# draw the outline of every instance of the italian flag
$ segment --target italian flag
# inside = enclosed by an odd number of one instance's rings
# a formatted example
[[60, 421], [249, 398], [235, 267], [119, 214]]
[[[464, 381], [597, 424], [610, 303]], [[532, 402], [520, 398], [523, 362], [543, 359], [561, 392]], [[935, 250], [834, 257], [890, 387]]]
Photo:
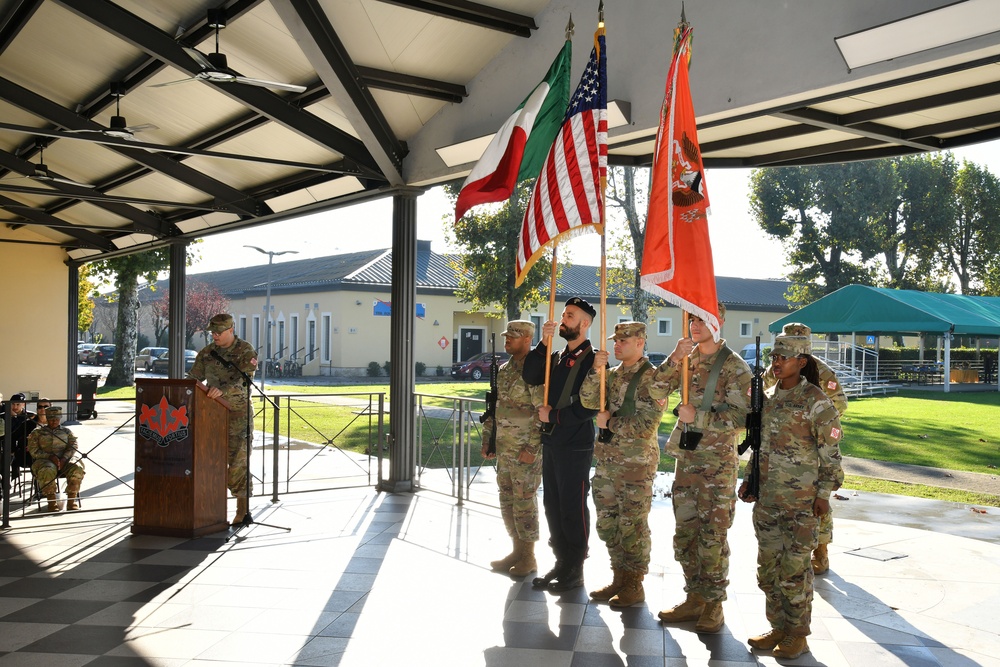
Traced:
[[518, 180], [536, 177], [562, 124], [569, 102], [570, 90], [571, 43], [568, 39], [550, 67], [544, 79], [509, 117], [496, 134], [464, 183], [456, 203], [456, 223], [470, 208], [483, 203], [504, 201], [510, 197]]

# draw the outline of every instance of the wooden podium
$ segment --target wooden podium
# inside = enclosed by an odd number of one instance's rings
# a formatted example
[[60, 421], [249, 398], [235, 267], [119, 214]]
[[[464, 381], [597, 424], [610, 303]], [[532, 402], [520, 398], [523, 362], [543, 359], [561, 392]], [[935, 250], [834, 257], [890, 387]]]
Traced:
[[135, 491], [133, 533], [182, 537], [195, 537], [224, 530], [229, 526], [226, 517], [228, 430], [229, 408], [222, 399], [210, 399], [205, 388], [193, 379], [138, 379], [136, 390]]

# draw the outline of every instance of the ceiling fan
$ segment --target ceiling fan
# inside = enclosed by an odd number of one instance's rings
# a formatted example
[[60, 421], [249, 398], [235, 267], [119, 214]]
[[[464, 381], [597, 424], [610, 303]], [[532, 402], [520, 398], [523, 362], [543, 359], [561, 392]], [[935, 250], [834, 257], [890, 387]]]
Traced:
[[33, 173], [20, 177], [42, 182], [58, 183], [91, 189], [95, 187], [94, 185], [83, 183], [49, 173], [47, 165], [43, 162], [43, 149], [39, 147], [39, 163], [33, 165]]
[[135, 133], [150, 130], [155, 130], [159, 127], [149, 123], [132, 126], [128, 126], [126, 120], [120, 113], [120, 100], [123, 94], [121, 82], [112, 82], [110, 86], [111, 95], [115, 97], [116, 110], [107, 128], [66, 130], [66, 133], [99, 133], [109, 137], [129, 141], [136, 141]]
[[226, 26], [225, 12], [220, 9], [209, 9], [207, 13], [208, 25], [215, 29], [215, 52], [207, 54], [191, 47], [181, 46], [185, 51], [203, 70], [192, 77], [180, 80], [156, 84], [150, 87], [163, 87], [196, 80], [201, 80], [219, 83], [241, 83], [254, 86], [300, 93], [305, 91], [307, 87], [298, 85], [245, 77], [228, 68], [226, 55], [219, 51], [219, 31]]

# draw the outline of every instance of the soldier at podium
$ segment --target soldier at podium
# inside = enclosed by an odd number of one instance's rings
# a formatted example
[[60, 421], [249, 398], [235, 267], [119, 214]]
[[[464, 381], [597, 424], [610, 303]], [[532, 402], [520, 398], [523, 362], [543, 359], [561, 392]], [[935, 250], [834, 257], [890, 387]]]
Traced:
[[240, 524], [249, 510], [249, 496], [252, 491], [248, 468], [247, 450], [248, 426], [248, 394], [244, 376], [253, 377], [257, 367], [257, 355], [252, 345], [235, 335], [233, 317], [228, 314], [219, 314], [211, 318], [208, 329], [212, 336], [212, 342], [200, 351], [187, 377], [204, 382], [208, 388], [208, 398], [221, 397], [230, 404], [227, 485], [231, 493], [237, 500], [237, 510], [232, 524]]

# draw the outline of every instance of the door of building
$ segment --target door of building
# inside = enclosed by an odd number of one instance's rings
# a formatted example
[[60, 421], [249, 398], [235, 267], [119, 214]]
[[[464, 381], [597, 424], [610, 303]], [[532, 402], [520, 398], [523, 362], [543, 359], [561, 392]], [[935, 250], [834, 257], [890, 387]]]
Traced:
[[461, 327], [459, 333], [459, 344], [460, 348], [459, 355], [459, 360], [463, 361], [468, 359], [474, 355], [484, 352], [484, 342], [485, 330], [481, 328], [473, 328]]

